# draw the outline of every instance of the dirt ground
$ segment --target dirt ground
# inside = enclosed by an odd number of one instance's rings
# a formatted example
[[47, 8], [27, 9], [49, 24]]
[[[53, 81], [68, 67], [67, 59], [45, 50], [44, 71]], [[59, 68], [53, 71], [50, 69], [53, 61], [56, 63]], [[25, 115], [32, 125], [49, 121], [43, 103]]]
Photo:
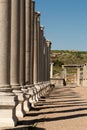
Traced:
[[[35, 108], [28, 113], [26, 115], [19, 123], [19, 125], [15, 128], [13, 129], [20, 130], [18, 129], [23, 130], [87, 130], [87, 88], [85, 87], [57, 87], [52, 91], [51, 91], [50, 95], [45, 98], [42, 98], [39, 102]], [[31, 126], [33, 127], [30, 127]]]

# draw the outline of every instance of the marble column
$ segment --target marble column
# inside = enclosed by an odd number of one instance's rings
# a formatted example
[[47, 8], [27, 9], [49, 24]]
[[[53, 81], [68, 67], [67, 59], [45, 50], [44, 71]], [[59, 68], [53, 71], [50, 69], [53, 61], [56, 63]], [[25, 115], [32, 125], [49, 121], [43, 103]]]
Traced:
[[80, 67], [78, 67], [77, 70], [77, 86], [80, 86]]
[[10, 84], [10, 55], [11, 43], [10, 45], [11, 27], [10, 25], [11, 21], [11, 1], [7, 0], [0, 0], [0, 128], [3, 127], [8, 127], [16, 125], [17, 121], [17, 119], [15, 113], [15, 108], [17, 104], [17, 96], [15, 96], [12, 92], [12, 90]]
[[16, 114], [18, 118], [21, 117], [23, 117], [25, 113], [23, 109], [24, 95], [21, 90], [20, 81], [20, 0], [11, 0], [11, 66], [10, 81], [11, 85], [13, 89], [13, 91], [18, 97], [19, 102], [16, 108]]
[[31, 0], [25, 0], [25, 79], [26, 85], [29, 85], [30, 83], [30, 57], [31, 43]]

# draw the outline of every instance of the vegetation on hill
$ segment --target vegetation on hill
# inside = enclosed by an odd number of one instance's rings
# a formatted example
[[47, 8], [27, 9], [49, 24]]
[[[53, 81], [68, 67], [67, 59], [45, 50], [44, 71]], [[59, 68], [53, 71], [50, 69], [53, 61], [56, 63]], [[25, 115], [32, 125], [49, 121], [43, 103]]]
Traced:
[[73, 51], [67, 50], [51, 50], [51, 62], [55, 63], [54, 64], [54, 74], [59, 73], [60, 74], [62, 70], [62, 65], [67, 64], [78, 64], [78, 65], [82, 64], [87, 63], [87, 52], [85, 51], [77, 51], [71, 50]]

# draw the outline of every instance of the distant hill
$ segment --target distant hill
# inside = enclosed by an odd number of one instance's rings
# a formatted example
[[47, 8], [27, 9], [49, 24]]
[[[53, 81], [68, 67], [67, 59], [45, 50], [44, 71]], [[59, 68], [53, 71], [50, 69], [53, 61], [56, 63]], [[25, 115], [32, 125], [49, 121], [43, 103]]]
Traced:
[[50, 53], [51, 58], [51, 62], [55, 63], [54, 64], [54, 74], [59, 73], [61, 73], [62, 67], [60, 67], [64, 64], [82, 64], [87, 63], [87, 52], [86, 51], [82, 51], [68, 50], [51, 50], [51, 55]]

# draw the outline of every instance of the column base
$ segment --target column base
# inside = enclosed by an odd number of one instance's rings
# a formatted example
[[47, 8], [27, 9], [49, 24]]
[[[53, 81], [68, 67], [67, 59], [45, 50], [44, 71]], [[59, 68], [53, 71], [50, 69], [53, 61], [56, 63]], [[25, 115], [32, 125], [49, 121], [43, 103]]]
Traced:
[[25, 94], [20, 90], [13, 90], [13, 91], [18, 97], [18, 105], [16, 107], [16, 115], [18, 119], [23, 118], [26, 113], [23, 108], [24, 108]]
[[24, 102], [24, 109], [26, 113], [30, 111], [31, 107], [30, 102], [29, 104], [29, 99], [26, 99]]
[[17, 100], [17, 96], [15, 96], [9, 95], [11, 96], [0, 95], [0, 128], [4, 127], [8, 128], [9, 127], [14, 127], [17, 123], [18, 120], [16, 116], [16, 109], [15, 109], [18, 102]]

